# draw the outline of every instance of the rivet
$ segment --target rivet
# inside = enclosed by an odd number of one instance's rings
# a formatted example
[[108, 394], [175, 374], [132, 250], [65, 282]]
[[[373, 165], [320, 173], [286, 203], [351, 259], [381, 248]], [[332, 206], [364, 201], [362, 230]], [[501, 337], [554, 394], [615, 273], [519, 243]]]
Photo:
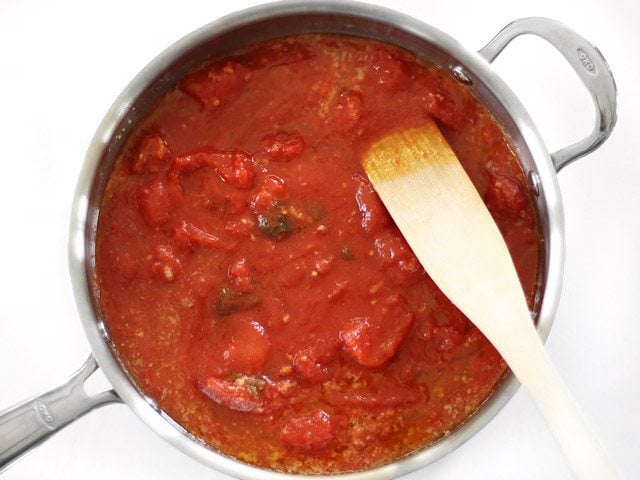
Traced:
[[536, 310], [540, 305], [542, 298], [542, 285], [537, 285], [536, 291], [534, 295], [533, 303], [533, 307], [534, 309], [532, 313], [534, 318], [537, 315]]
[[102, 320], [99, 320], [97, 323], [98, 330], [102, 336], [104, 338], [108, 340], [109, 340], [109, 333], [106, 327], [106, 326]]
[[543, 285], [539, 282], [538, 282], [534, 296], [533, 301], [532, 309], [529, 310], [530, 315], [534, 323], [538, 324], [538, 312], [539, 312], [542, 299], [543, 289]]
[[160, 409], [156, 400], [146, 395], [142, 395], [142, 396], [147, 403], [156, 411], [158, 412], [161, 410]]
[[459, 82], [465, 85], [472, 85], [472, 81], [470, 77], [466, 72], [464, 68], [460, 65], [456, 65], [451, 67], [452, 74]]
[[541, 195], [540, 194], [540, 179], [539, 175], [535, 172], [531, 170], [528, 174], [528, 180], [533, 193], [537, 196]]

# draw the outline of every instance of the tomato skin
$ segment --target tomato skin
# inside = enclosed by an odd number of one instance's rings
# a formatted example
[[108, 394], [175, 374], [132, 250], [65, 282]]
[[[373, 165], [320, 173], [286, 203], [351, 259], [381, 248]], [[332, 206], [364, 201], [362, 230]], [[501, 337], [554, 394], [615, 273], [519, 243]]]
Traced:
[[258, 398], [248, 386], [244, 385], [240, 385], [213, 377], [211, 377], [200, 385], [200, 389], [205, 395], [218, 404], [238, 412], [247, 412], [260, 411], [263, 407], [263, 400]]
[[225, 244], [220, 239], [217, 235], [207, 232], [191, 223], [186, 221], [182, 221], [174, 228], [172, 238], [176, 245], [183, 247], [188, 247], [201, 246], [213, 248], [225, 248]]
[[378, 382], [374, 389], [368, 389], [343, 391], [333, 387], [328, 387], [324, 389], [324, 396], [330, 404], [336, 408], [343, 407], [351, 407], [360, 409], [375, 410], [380, 410], [412, 405], [428, 400], [428, 392], [409, 387], [391, 379], [386, 378]]

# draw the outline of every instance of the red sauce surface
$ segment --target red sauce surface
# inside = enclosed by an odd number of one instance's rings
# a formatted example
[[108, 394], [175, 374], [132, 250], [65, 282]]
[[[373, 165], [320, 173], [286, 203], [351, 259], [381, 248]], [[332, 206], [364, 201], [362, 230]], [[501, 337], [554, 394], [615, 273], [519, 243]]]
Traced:
[[117, 161], [103, 197], [99, 219], [96, 258], [101, 308], [114, 345], [138, 386], [183, 427], [222, 452], [263, 467], [300, 472], [333, 472], [365, 469], [388, 462], [431, 443], [461, 423], [488, 397], [506, 366], [492, 346], [434, 285], [400, 234], [364, 174], [359, 161], [370, 143], [396, 128], [419, 126], [428, 115], [435, 118], [486, 202], [505, 237], [527, 295], [532, 299], [538, 273], [540, 240], [534, 208], [523, 174], [503, 131], [473, 96], [447, 74], [400, 50], [376, 42], [346, 37], [319, 35], [292, 37], [264, 43], [199, 67], [162, 98], [136, 130]]

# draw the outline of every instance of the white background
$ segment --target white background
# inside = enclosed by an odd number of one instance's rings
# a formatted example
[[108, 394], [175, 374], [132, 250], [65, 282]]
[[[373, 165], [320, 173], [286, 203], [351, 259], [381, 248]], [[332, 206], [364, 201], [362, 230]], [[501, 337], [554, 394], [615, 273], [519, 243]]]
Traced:
[[[140, 2], [130, 0], [86, 1], [0, 0], [0, 409], [57, 384], [78, 368], [90, 352], [76, 313], [67, 268], [67, 229], [73, 190], [86, 147], [106, 110], [132, 77], [161, 50], [190, 31], [222, 15], [250, 5], [251, 1], [220, 2], [195, 0]], [[597, 45], [608, 60], [619, 84], [619, 121], [613, 136], [600, 150], [565, 169], [559, 176], [566, 214], [567, 254], [563, 291], [557, 318], [546, 348], [626, 478], [640, 479], [640, 320], [638, 305], [640, 296], [640, 124], [638, 3], [633, 0], [439, 1], [376, 1], [413, 15], [458, 38], [471, 49], [478, 49], [511, 19], [533, 15], [548, 16], [563, 21]], [[92, 413], [70, 426], [13, 466], [2, 476], [8, 480], [37, 479], [221, 479], [226, 477], [193, 461], [161, 440], [124, 406], [118, 404]], [[524, 392], [520, 390], [498, 417], [461, 448], [406, 479], [565, 479], [571, 477], [536, 408]], [[582, 137], [592, 126], [593, 112], [586, 92], [557, 52], [540, 40], [531, 38], [514, 41], [495, 66], [512, 86], [531, 113], [552, 151]]]

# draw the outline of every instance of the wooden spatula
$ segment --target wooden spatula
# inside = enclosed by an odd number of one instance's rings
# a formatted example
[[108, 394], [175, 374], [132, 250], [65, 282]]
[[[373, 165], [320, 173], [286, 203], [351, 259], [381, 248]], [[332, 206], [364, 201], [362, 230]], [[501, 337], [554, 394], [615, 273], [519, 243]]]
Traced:
[[532, 321], [521, 285], [507, 247], [495, 223], [474, 186], [435, 123], [429, 119], [423, 127], [393, 133], [376, 142], [364, 156], [363, 166], [380, 197], [424, 268], [446, 296], [476, 325], [498, 350], [520, 382], [527, 388], [545, 418], [576, 478], [599, 480], [619, 478], [615, 468], [597, 439], [546, 353]]

